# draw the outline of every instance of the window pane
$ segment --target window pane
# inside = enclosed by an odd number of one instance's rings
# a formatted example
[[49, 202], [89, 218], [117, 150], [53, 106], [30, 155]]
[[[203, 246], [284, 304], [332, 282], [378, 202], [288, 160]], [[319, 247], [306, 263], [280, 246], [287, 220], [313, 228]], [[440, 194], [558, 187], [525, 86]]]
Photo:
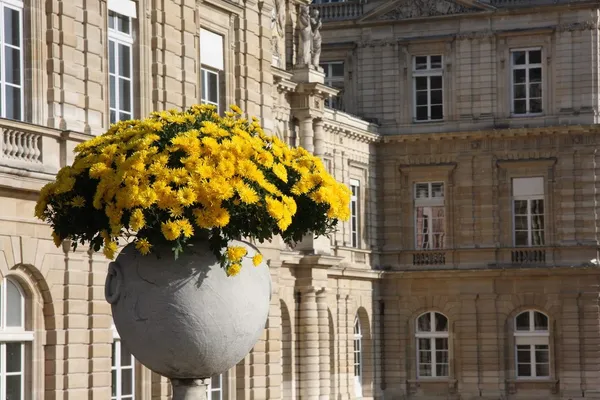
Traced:
[[516, 65], [522, 65], [526, 63], [526, 57], [525, 52], [521, 51], [516, 51], [518, 52], [513, 52], [513, 64]]
[[110, 113], [110, 123], [113, 124], [117, 122], [117, 116], [116, 112], [111, 110]]
[[428, 116], [428, 111], [427, 106], [421, 106], [416, 108], [416, 119], [419, 121], [425, 121], [429, 119]]
[[543, 230], [544, 228], [544, 216], [542, 215], [533, 215], [532, 218], [532, 229], [535, 230]]
[[434, 120], [439, 120], [443, 119], [443, 106], [439, 105], [435, 106], [432, 106], [431, 109], [431, 119]]
[[542, 93], [541, 84], [537, 83], [530, 85], [530, 98], [540, 98], [542, 97]]
[[132, 119], [132, 117], [131, 113], [126, 113], [122, 112], [120, 113], [119, 114], [119, 119], [120, 121], [124, 121]]
[[527, 311], [520, 314], [516, 317], [516, 330], [519, 331], [529, 331], [530, 329], [530, 315], [529, 311]]
[[440, 69], [442, 66], [442, 56], [438, 55], [439, 56], [431, 56], [431, 68], [434, 69]]
[[419, 338], [418, 341], [419, 350], [422, 351], [426, 351], [431, 350], [431, 340], [427, 338]]
[[515, 234], [515, 245], [518, 246], [528, 246], [529, 244], [529, 240], [528, 238], [529, 236], [527, 231], [516, 231]]
[[121, 394], [124, 395], [129, 395], [133, 394], [133, 370], [131, 369], [122, 369], [121, 372]]
[[524, 99], [527, 97], [526, 94], [526, 85], [524, 84], [515, 84], [514, 87], [514, 98], [517, 99]]
[[527, 105], [526, 100], [515, 100], [513, 103], [514, 110], [514, 114], [526, 114], [527, 112]]
[[109, 29], [114, 29], [115, 27], [115, 19], [116, 15], [114, 12], [110, 11], [109, 10], [108, 23]]
[[548, 319], [545, 315], [541, 313], [536, 311], [535, 313], [534, 311], [534, 329], [539, 331], [543, 331], [548, 330]]
[[218, 103], [219, 102], [218, 95], [218, 75], [214, 73], [209, 73], [209, 96], [208, 100], [214, 103]]
[[213, 391], [211, 395], [211, 400], [221, 400], [221, 392], [220, 390], [218, 391]]
[[448, 338], [436, 338], [435, 340], [436, 350], [443, 350], [447, 351], [448, 349]]
[[20, 50], [9, 47], [5, 47], [5, 55], [4, 60], [6, 64], [5, 67], [5, 82], [10, 83], [17, 85], [21, 85], [21, 69]]
[[514, 83], [517, 84], [522, 83], [522, 84], [526, 83], [526, 70], [524, 69], [518, 69], [513, 71]]
[[419, 57], [415, 57], [415, 66], [417, 70], [422, 70], [427, 68], [427, 56], [417, 56]]
[[431, 330], [431, 319], [430, 312], [419, 317], [417, 327], [417, 331], [422, 332], [430, 332]]
[[429, 364], [420, 364], [419, 367], [419, 375], [422, 376], [432, 376], [431, 365]]
[[518, 372], [518, 376], [523, 377], [530, 377], [531, 375], [531, 365], [529, 364], [518, 364], [518, 368], [517, 366]]
[[546, 377], [550, 376], [549, 369], [549, 364], [536, 364], [536, 376], [539, 377]]
[[343, 77], [344, 75], [344, 64], [342, 63], [333, 63], [331, 67], [332, 76]]
[[529, 108], [529, 112], [532, 113], [541, 113], [542, 111], [542, 106], [541, 99], [531, 99], [530, 101]]
[[415, 186], [415, 190], [416, 196], [414, 196], [418, 199], [423, 198], [428, 198], [429, 196], [429, 184], [425, 183], [417, 183]]
[[421, 90], [427, 90], [428, 88], [428, 86], [427, 77], [416, 77], [415, 80], [415, 84], [416, 90], [420, 91]]
[[536, 50], [534, 51], [529, 51], [529, 63], [532, 64], [537, 64], [541, 63], [541, 50]]
[[549, 350], [547, 345], [536, 345], [535, 348], [535, 359], [536, 363], [548, 363], [549, 361]]
[[20, 36], [20, 20], [19, 16], [20, 12], [9, 8], [4, 6], [4, 39], [5, 43], [17, 47], [21, 47]]
[[112, 359], [111, 357], [112, 363], [112, 367], [115, 367], [116, 365], [116, 358], [117, 360], [116, 351], [117, 343], [115, 340], [112, 344]]
[[6, 103], [5, 101], [6, 109], [6, 118], [11, 119], [18, 120], [22, 120], [21, 99], [21, 89], [8, 85], [5, 86], [6, 96]]
[[435, 313], [435, 331], [440, 332], [447, 332], [448, 330], [448, 319], [443, 315], [439, 313]]
[[117, 14], [118, 27], [117, 28], [120, 32], [128, 34], [130, 33], [130, 18], [123, 15]]
[[527, 200], [515, 200], [514, 203], [514, 211], [515, 215], [527, 215], [527, 208], [528, 204]]
[[432, 356], [432, 352], [428, 350], [426, 351], [420, 351], [419, 354], [419, 362], [422, 363], [431, 363], [432, 359], [431, 354]]
[[449, 375], [448, 370], [448, 364], [436, 364], [436, 376], [441, 377], [445, 377]]
[[7, 281], [7, 310], [6, 321], [7, 327], [22, 327], [22, 316], [23, 312], [22, 305], [22, 296], [19, 290], [15, 284], [11, 281]]
[[110, 85], [109, 89], [110, 103], [110, 108], [115, 108], [117, 107], [116, 100], [116, 89], [117, 91], [116, 84], [116, 80], [114, 76], [110, 76], [109, 81], [109, 85]]
[[438, 105], [443, 103], [443, 91], [441, 90], [432, 90], [431, 93], [431, 104], [434, 105]]
[[111, 41], [109, 41], [109, 73], [113, 73], [112, 74], [116, 73], [115, 66], [116, 55], [115, 52], [115, 42]]
[[132, 356], [131, 354], [123, 344], [124, 343], [120, 342], [121, 352], [121, 366], [124, 367], [131, 366], [132, 364]]
[[515, 219], [515, 230], [519, 230], [521, 231], [526, 230], [528, 229], [527, 216], [516, 216]]
[[131, 88], [130, 81], [122, 78], [119, 81], [119, 106], [118, 104], [120, 110], [129, 112], [133, 110], [131, 110]]
[[130, 47], [119, 43], [119, 74], [124, 77], [131, 78], [131, 64], [130, 59], [131, 55], [131, 51]]
[[439, 364], [447, 364], [448, 362], [448, 351], [436, 351], [436, 363]]
[[540, 83], [542, 79], [542, 69], [540, 68], [533, 68], [529, 69], [529, 82], [532, 83]]
[[430, 78], [430, 88], [433, 89], [441, 89], [442, 87], [442, 76], [433, 76], [431, 77]]
[[6, 343], [6, 371], [10, 373], [11, 372], [21, 372], [22, 370], [21, 362], [22, 356], [22, 343]]
[[426, 106], [428, 103], [428, 92], [426, 91], [417, 91], [416, 96], [416, 102], [417, 106]]
[[113, 397], [117, 395], [117, 370], [112, 370], [112, 395]]
[[6, 376], [6, 400], [22, 400], [21, 393], [21, 381], [22, 377], [19, 375]]

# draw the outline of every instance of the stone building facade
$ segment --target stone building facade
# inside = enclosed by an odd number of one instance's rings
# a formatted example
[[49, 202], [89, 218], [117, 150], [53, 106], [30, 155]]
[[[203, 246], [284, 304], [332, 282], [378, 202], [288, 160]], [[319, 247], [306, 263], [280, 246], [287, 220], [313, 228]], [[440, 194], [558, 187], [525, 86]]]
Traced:
[[146, 115], [153, 110], [185, 107], [198, 102], [213, 103], [222, 110], [233, 102], [259, 119], [267, 130], [322, 157], [331, 173], [353, 189], [353, 217], [330, 238], [308, 238], [292, 249], [275, 241], [262, 249], [270, 261], [273, 283], [272, 309], [262, 338], [246, 358], [225, 374], [211, 378], [211, 399], [600, 399], [599, 221], [600, 6], [597, 1], [505, 0], [410, 0], [312, 4], [323, 20], [321, 68], [297, 65], [299, 0], [247, 1], [203, 0], [0, 0], [0, 263], [0, 399], [31, 400], [159, 400], [170, 398], [169, 382], [135, 362], [119, 342], [103, 292], [107, 264], [101, 255], [53, 247], [49, 227], [32, 218], [38, 190], [72, 159], [74, 145], [106, 130], [115, 120]]

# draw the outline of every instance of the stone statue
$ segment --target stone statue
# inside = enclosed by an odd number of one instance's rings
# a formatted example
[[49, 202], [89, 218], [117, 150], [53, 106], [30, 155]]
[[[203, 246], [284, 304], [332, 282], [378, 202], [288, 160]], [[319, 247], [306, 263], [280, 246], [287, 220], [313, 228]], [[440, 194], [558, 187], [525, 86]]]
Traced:
[[301, 67], [311, 66], [311, 58], [312, 36], [311, 18], [309, 12], [309, 5], [300, 5], [300, 10], [298, 18], [298, 24], [299, 36], [297, 58], [297, 65]]
[[311, 63], [315, 68], [319, 68], [320, 57], [321, 53], [322, 38], [321, 37], [320, 30], [322, 26], [322, 22], [317, 9], [313, 9], [311, 13], [312, 44], [312, 56]]
[[271, 30], [272, 34], [271, 38], [273, 59], [272, 64], [278, 67], [281, 67], [282, 57], [282, 50], [286, 46], [282, 43], [285, 32], [285, 23], [286, 11], [285, 0], [274, 0], [274, 6], [271, 17]]

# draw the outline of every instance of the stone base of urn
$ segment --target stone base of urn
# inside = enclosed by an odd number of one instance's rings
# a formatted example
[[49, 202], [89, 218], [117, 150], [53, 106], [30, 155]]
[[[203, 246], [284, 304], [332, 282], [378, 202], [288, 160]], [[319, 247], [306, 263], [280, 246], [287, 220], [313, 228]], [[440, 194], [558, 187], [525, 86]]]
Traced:
[[208, 379], [172, 379], [171, 382], [173, 391], [172, 400], [208, 400]]
[[207, 241], [197, 240], [175, 260], [169, 247], [157, 248], [158, 252], [143, 257], [131, 244], [125, 247], [114, 262], [110, 263], [105, 288], [105, 299], [111, 304], [114, 323], [123, 344], [137, 360], [151, 370], [170, 379], [173, 387], [173, 400], [207, 400], [207, 385], [209, 377], [226, 372], [246, 356], [259, 339], [265, 327], [268, 315], [271, 293], [271, 280], [268, 266], [264, 261], [255, 267], [252, 260], [258, 249], [246, 242], [232, 241], [229, 246], [244, 246], [247, 250], [239, 275], [229, 278], [209, 248]]

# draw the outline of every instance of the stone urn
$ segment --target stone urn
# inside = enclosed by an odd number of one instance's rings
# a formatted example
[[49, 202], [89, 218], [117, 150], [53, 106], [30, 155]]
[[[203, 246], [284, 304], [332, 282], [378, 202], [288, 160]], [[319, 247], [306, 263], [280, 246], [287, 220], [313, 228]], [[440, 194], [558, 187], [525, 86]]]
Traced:
[[267, 320], [271, 293], [271, 280], [268, 267], [264, 261], [255, 268], [251, 258], [258, 252], [254, 246], [246, 242], [232, 241], [229, 246], [245, 246], [248, 252], [242, 263], [241, 273], [233, 277], [228, 277], [205, 241], [199, 240], [189, 247], [175, 260], [170, 248], [166, 246], [146, 256], [141, 255], [131, 243], [125, 247], [114, 262], [110, 263], [105, 286], [106, 300], [111, 304], [114, 323], [122, 341], [138, 361], [153, 371], [170, 379], [173, 386], [173, 400], [206, 399], [205, 380], [212, 376], [226, 372], [246, 356], [261, 336]]

